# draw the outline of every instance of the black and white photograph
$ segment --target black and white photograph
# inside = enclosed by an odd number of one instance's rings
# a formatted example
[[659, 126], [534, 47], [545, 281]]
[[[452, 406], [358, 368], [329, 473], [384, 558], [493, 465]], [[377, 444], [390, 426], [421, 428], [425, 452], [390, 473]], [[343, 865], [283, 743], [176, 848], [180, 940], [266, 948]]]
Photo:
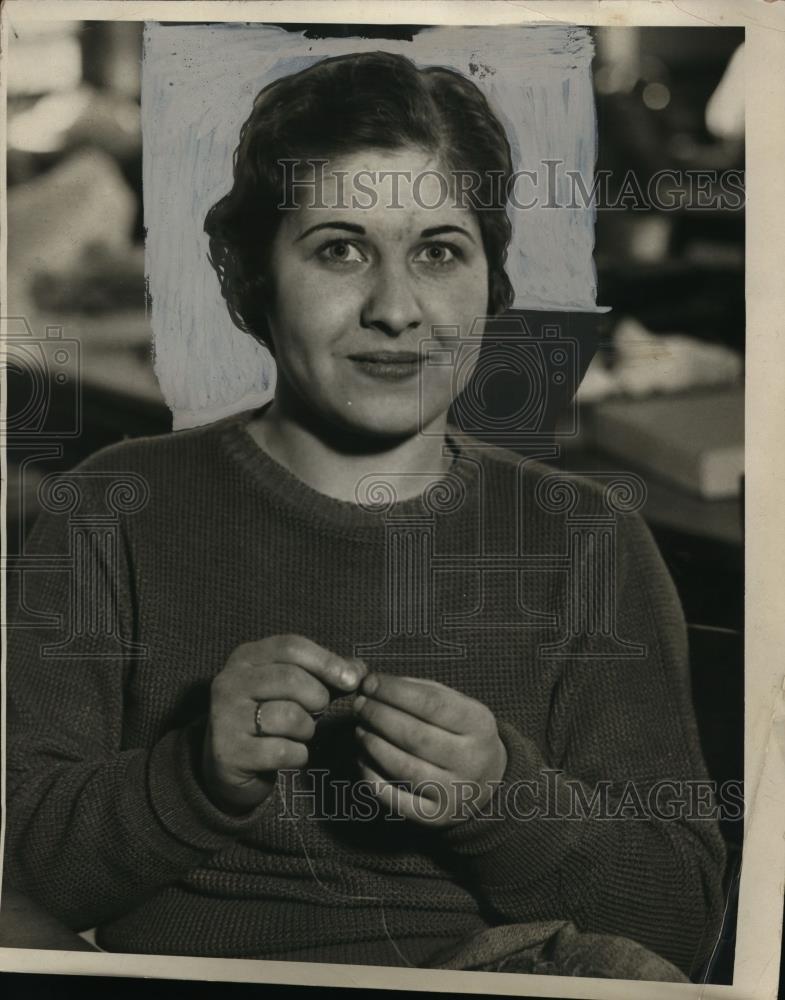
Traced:
[[165, 996], [223, 983], [574, 997], [695, 995], [764, 998], [778, 996], [785, 868], [785, 736], [781, 490], [785, 485], [781, 256], [785, 223], [776, 174], [785, 139], [780, 71], [785, 68], [785, 3], [542, 3], [529, 10], [502, 3], [90, 3], [8, 0], [2, 10], [2, 76], [6, 97], [3, 209], [3, 800], [0, 968], [11, 989], [112, 991], [111, 978]]

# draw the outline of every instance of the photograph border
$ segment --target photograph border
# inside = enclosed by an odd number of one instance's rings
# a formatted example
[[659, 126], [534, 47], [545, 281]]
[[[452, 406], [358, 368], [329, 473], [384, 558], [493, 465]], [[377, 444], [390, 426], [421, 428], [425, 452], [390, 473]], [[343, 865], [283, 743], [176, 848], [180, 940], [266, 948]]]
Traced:
[[[507, 2], [503, 0], [400, 0], [394, 3], [345, 0], [247, 0], [199, 2], [195, 0], [5, 0], [0, 21], [0, 140], [6, 152], [6, 75], [3, 71], [14, 20], [67, 20], [472, 25], [512, 25], [552, 21], [594, 26], [744, 27], [745, 31], [746, 350], [745, 441], [745, 823], [733, 986], [622, 981], [515, 974], [239, 959], [76, 952], [0, 948], [1, 971], [304, 985], [440, 992], [593, 998], [678, 997], [776, 998], [778, 991], [785, 869], [785, 657], [785, 533], [781, 500], [785, 493], [785, 298], [782, 264], [785, 259], [785, 209], [781, 173], [785, 159], [785, 115], [782, 110], [782, 81], [785, 77], [785, 2], [764, 0], [638, 0]], [[4, 155], [0, 178], [0, 302], [7, 302], [6, 172]], [[4, 635], [0, 684], [2, 706], [0, 752], [3, 822], [0, 831], [0, 867], [5, 836], [5, 774], [6, 644]], [[3, 553], [6, 545], [6, 454], [1, 447]], [[3, 628], [6, 621], [6, 580], [0, 573]], [[6, 386], [3, 372], [0, 414], [5, 426]], [[0, 335], [6, 337], [7, 317], [2, 313]]]

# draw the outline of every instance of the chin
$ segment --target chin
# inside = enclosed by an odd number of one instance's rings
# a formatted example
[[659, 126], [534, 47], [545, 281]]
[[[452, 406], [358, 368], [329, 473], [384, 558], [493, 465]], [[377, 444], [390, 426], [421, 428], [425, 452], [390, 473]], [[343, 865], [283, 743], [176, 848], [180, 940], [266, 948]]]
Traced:
[[[422, 430], [417, 399], [404, 405], [399, 401], [386, 400], [382, 398], [362, 400], [354, 399], [352, 406], [343, 408], [339, 416], [339, 421], [344, 428], [367, 437], [391, 440], [412, 437]], [[423, 415], [427, 426], [435, 421], [439, 413]]]

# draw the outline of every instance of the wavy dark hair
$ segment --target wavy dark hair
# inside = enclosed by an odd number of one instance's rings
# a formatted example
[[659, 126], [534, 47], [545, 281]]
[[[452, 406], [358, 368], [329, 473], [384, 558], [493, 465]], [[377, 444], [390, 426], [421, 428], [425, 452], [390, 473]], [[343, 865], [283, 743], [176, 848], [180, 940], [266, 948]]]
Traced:
[[326, 159], [368, 148], [391, 149], [412, 145], [434, 154], [448, 171], [471, 171], [480, 181], [465, 193], [467, 204], [476, 211], [488, 265], [488, 313], [495, 316], [510, 307], [514, 293], [504, 267], [512, 228], [506, 211], [507, 191], [513, 167], [507, 135], [478, 86], [457, 72], [441, 67], [419, 68], [403, 55], [378, 51], [327, 58], [299, 72], [273, 81], [256, 96], [251, 114], [243, 125], [235, 152], [233, 188], [207, 212], [204, 228], [209, 238], [209, 256], [231, 316], [237, 326], [272, 348], [266, 313], [271, 304], [270, 251], [281, 217], [283, 172], [280, 161]]

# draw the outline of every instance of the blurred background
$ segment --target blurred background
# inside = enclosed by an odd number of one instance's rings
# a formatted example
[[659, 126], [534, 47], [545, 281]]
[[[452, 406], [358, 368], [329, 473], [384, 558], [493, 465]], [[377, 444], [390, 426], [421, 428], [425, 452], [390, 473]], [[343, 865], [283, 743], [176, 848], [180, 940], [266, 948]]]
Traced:
[[[611, 308], [586, 336], [582, 367], [589, 367], [577, 394], [578, 433], [564, 440], [560, 464], [576, 471], [630, 470], [641, 475], [649, 488], [644, 513], [676, 583], [689, 625], [693, 693], [707, 764], [716, 781], [743, 779], [743, 480], [744, 212], [717, 204], [725, 172], [744, 169], [743, 29], [641, 28], [596, 28], [595, 82], [599, 143], [598, 173], [608, 172], [607, 205], [598, 205], [596, 235], [598, 302]], [[36, 487], [45, 472], [67, 469], [99, 447], [130, 436], [168, 432], [172, 421], [155, 381], [145, 293], [141, 178], [140, 75], [142, 23], [40, 22], [13, 24], [8, 61], [8, 252], [10, 337], [6, 350], [9, 381], [8, 431], [8, 553], [18, 554], [37, 510]], [[731, 903], [723, 941], [706, 973], [708, 981], [731, 982], [735, 917], [733, 894], [741, 847], [741, 823], [723, 823], [731, 858], [727, 877]], [[643, 192], [658, 175], [657, 194], [679, 198], [691, 171], [716, 172], [697, 205], [694, 189], [674, 211], [619, 198], [633, 180]], [[335, 26], [330, 33], [404, 37], [418, 28]]]

